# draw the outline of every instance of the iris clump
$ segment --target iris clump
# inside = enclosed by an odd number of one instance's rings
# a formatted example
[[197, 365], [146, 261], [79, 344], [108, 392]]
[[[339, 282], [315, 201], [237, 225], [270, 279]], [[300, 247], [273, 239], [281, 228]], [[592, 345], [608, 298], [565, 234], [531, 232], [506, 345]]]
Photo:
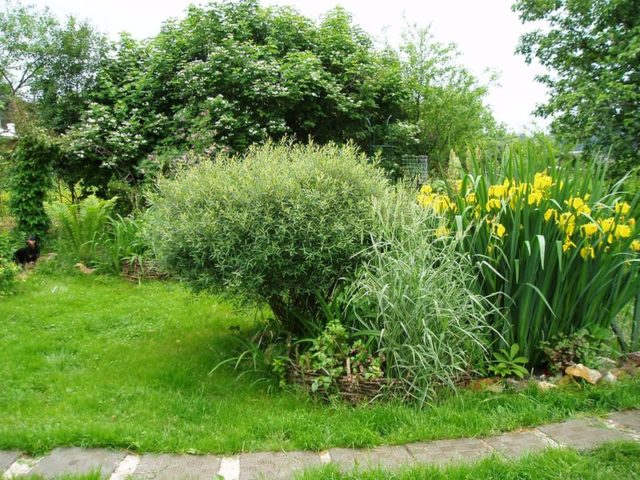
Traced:
[[[551, 150], [536, 147], [514, 145], [496, 165], [472, 157], [469, 170], [454, 185], [437, 189], [429, 185], [422, 186], [417, 198], [418, 204], [441, 217], [441, 226], [458, 233], [460, 249], [469, 254], [477, 267], [482, 293], [492, 297], [501, 313], [490, 314], [490, 322], [498, 334], [498, 341], [507, 345], [518, 344], [533, 366], [542, 359], [540, 343], [561, 334], [571, 334], [581, 330], [615, 329], [624, 350], [632, 347], [615, 321], [616, 317], [636, 294], [640, 286], [638, 255], [640, 251], [640, 233], [636, 227], [638, 197], [622, 190], [623, 181], [610, 184], [606, 177], [606, 165], [597, 161], [576, 164], [559, 161]], [[637, 342], [638, 325], [634, 325], [631, 337]]]

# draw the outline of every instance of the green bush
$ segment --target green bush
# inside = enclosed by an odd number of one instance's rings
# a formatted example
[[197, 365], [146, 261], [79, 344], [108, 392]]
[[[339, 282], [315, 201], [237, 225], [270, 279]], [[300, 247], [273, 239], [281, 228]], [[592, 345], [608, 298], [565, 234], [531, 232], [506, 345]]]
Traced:
[[48, 189], [51, 184], [51, 165], [60, 154], [59, 146], [44, 132], [36, 129], [24, 133], [20, 138], [10, 157], [11, 162], [9, 187], [10, 195], [10, 210], [16, 221], [17, 229], [25, 236], [37, 235], [42, 237], [46, 234], [50, 223], [44, 208], [44, 202]]
[[53, 220], [55, 232], [58, 236], [60, 251], [63, 255], [73, 262], [81, 262], [87, 265], [97, 265], [100, 261], [100, 247], [106, 235], [110, 214], [116, 199], [105, 200], [91, 195], [77, 203], [54, 202], [47, 205], [47, 211]]
[[466, 379], [477, 368], [483, 368], [485, 364], [489, 328], [484, 319], [489, 307], [488, 302], [476, 293], [475, 278], [471, 263], [465, 255], [459, 253], [455, 243], [440, 226], [436, 217], [424, 214], [411, 198], [412, 194], [399, 191], [397, 195], [375, 205], [378, 220], [374, 235], [371, 259], [360, 268], [358, 277], [350, 290], [351, 306], [358, 320], [353, 329], [377, 337], [378, 353], [385, 358], [384, 371], [388, 376], [399, 380], [403, 394], [422, 403], [432, 401], [443, 389], [455, 389], [459, 381]]
[[360, 254], [368, 242], [372, 221], [372, 199], [381, 197], [388, 188], [382, 174], [351, 146], [294, 145], [287, 143], [269, 143], [251, 149], [244, 158], [230, 158], [220, 155], [213, 161], [205, 161], [178, 174], [174, 180], [160, 180], [157, 194], [153, 196], [149, 222], [150, 238], [166, 268], [197, 288], [229, 291], [255, 300], [267, 302], [278, 319], [293, 333], [305, 333], [302, 318], [314, 317], [320, 309], [317, 298], [327, 298], [338, 280], [353, 273], [360, 260]]

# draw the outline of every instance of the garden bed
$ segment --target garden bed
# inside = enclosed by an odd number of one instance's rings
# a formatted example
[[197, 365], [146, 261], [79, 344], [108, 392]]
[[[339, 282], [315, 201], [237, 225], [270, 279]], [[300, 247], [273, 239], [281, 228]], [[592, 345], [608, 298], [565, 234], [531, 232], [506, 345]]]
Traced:
[[136, 282], [142, 279], [164, 279], [168, 278], [168, 275], [160, 270], [155, 262], [144, 260], [135, 259], [133, 260], [124, 260], [122, 263], [122, 277], [130, 281]]
[[[399, 381], [389, 378], [379, 378], [365, 379], [359, 376], [353, 375], [343, 375], [335, 380], [334, 385], [338, 397], [352, 405], [371, 402], [398, 386]], [[313, 392], [313, 384], [321, 380], [322, 375], [318, 373], [312, 373], [306, 372], [298, 367], [293, 367], [290, 373], [289, 379], [291, 383], [300, 386], [308, 392]], [[319, 390], [323, 396], [328, 396], [329, 392], [320, 387]], [[349, 372], [350, 366], [346, 365], [345, 370]]]

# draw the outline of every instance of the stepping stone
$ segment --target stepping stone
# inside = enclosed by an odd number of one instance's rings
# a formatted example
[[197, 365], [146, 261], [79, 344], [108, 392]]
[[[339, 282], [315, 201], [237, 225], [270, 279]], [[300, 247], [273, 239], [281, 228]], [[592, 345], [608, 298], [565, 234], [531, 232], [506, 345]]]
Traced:
[[330, 449], [329, 452], [332, 462], [340, 466], [342, 470], [350, 470], [356, 467], [363, 469], [373, 469], [379, 467], [383, 467], [387, 469], [410, 465], [414, 463], [414, 459], [405, 446], [383, 446], [370, 449], [350, 449], [342, 448]]
[[631, 410], [629, 411], [619, 412], [608, 415], [607, 418], [622, 426], [626, 428], [634, 431], [640, 434], [640, 410]]
[[444, 440], [422, 443], [408, 444], [407, 447], [409, 451], [418, 462], [440, 465], [444, 465], [454, 462], [467, 462], [476, 460], [491, 454], [491, 448], [480, 440], [476, 439], [459, 439], [455, 440]]
[[267, 479], [272, 480], [276, 480], [292, 479], [295, 472], [299, 472], [308, 467], [316, 467], [321, 466], [321, 461], [319, 455], [309, 452], [261, 452], [257, 453], [244, 454], [240, 456], [240, 471], [239, 480]]
[[521, 432], [514, 432], [483, 439], [486, 443], [505, 456], [511, 458], [516, 458], [524, 455], [542, 450], [549, 447], [550, 445], [532, 431], [525, 431]]
[[138, 479], [170, 480], [177, 479], [203, 479], [210, 480], [216, 476], [221, 464], [221, 459], [211, 455], [200, 456], [190, 455], [150, 454], [146, 454], [141, 457], [140, 461], [131, 478]]
[[83, 449], [82, 448], [59, 448], [55, 449], [47, 456], [42, 459], [33, 469], [30, 474], [43, 476], [47, 478], [52, 478], [58, 476], [72, 474], [88, 474], [94, 472], [98, 472], [104, 477], [110, 476], [125, 456], [125, 452], [116, 452], [104, 449]]
[[3, 473], [21, 456], [21, 452], [17, 451], [0, 451], [0, 479]]
[[593, 419], [582, 419], [578, 420], [572, 420], [562, 423], [547, 425], [539, 427], [539, 430], [561, 445], [581, 450], [594, 448], [603, 443], [611, 441], [630, 440], [630, 437], [616, 430], [610, 429]]

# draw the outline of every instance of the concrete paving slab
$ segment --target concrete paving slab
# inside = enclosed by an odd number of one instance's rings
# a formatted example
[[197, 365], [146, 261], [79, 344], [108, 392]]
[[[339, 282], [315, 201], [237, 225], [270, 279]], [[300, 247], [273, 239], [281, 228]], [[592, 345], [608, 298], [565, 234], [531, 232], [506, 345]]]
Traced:
[[99, 472], [104, 477], [110, 476], [125, 456], [125, 452], [116, 452], [104, 449], [83, 449], [74, 447], [72, 448], [59, 448], [55, 449], [38, 463], [30, 473], [43, 476], [46, 478], [53, 478], [57, 476], [68, 474], [88, 474], [92, 472]]
[[296, 472], [300, 472], [306, 468], [321, 466], [321, 460], [319, 455], [311, 452], [261, 452], [244, 454], [240, 455], [240, 471], [239, 480], [280, 480], [291, 479]]
[[389, 469], [410, 465], [414, 463], [414, 459], [405, 446], [384, 446], [368, 449], [352, 449], [338, 448], [329, 450], [329, 454], [331, 458], [331, 462], [336, 464], [344, 471], [348, 471], [356, 467], [360, 469], [371, 469], [379, 467], [383, 467]]
[[0, 476], [21, 456], [21, 452], [17, 451], [0, 451]]
[[607, 416], [608, 419], [613, 421], [617, 424], [622, 425], [624, 428], [635, 431], [636, 433], [640, 434], [640, 410], [632, 410], [630, 411], [626, 411], [614, 413]]
[[631, 440], [631, 438], [623, 433], [608, 428], [596, 420], [592, 419], [579, 419], [556, 424], [547, 425], [539, 427], [539, 430], [562, 446], [566, 446], [580, 450], [595, 448], [601, 444], [610, 441]]
[[145, 454], [140, 458], [140, 462], [131, 477], [135, 479], [156, 480], [174, 480], [178, 479], [201, 480], [209, 480], [215, 477], [220, 468], [221, 462], [221, 458], [210, 455], [201, 456], [189, 455], [152, 454]]
[[468, 462], [477, 460], [492, 453], [492, 449], [487, 445], [478, 439], [458, 439], [454, 440], [442, 440], [438, 441], [408, 444], [407, 448], [414, 457], [417, 462], [440, 465], [443, 465], [454, 462]]
[[520, 432], [514, 432], [483, 439], [487, 444], [503, 455], [510, 458], [516, 458], [531, 453], [539, 451], [549, 447], [550, 445], [532, 431], [524, 431]]

